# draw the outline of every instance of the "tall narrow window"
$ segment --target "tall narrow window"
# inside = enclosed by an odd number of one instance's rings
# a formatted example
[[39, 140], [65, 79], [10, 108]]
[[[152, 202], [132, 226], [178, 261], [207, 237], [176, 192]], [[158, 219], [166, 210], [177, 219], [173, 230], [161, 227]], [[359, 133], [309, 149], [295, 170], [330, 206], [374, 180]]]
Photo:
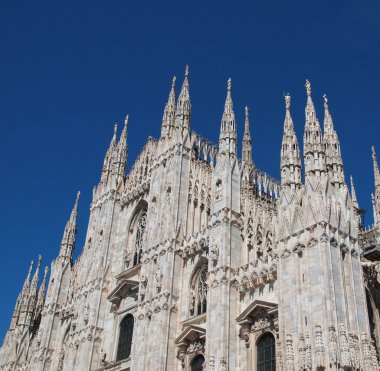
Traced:
[[190, 315], [199, 315], [205, 313], [207, 309], [207, 296], [208, 288], [207, 281], [208, 263], [204, 263], [201, 267], [195, 276], [193, 281], [192, 288], [192, 294], [190, 306]]
[[191, 365], [191, 371], [202, 371], [203, 369], [203, 365], [205, 361], [203, 355], [198, 355], [192, 360]]
[[274, 337], [271, 333], [267, 333], [262, 336], [257, 344], [257, 371], [275, 371], [276, 369], [275, 341]]
[[132, 341], [133, 335], [134, 319], [132, 315], [128, 313], [123, 319], [120, 324], [119, 335], [119, 339], [117, 353], [117, 361], [125, 359], [129, 357], [131, 352]]
[[146, 226], [146, 212], [144, 212], [141, 216], [138, 222], [136, 233], [135, 244], [135, 250], [133, 260], [133, 264], [134, 266], [140, 264], [141, 262], [142, 251], [145, 234]]

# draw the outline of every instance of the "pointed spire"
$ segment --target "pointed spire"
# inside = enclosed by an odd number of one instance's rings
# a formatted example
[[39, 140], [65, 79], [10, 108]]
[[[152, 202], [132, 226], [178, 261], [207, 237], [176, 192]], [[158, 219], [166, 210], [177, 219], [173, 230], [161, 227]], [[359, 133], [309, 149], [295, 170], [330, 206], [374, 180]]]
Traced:
[[378, 224], [378, 228], [380, 228], [380, 175], [377, 158], [375, 147], [376, 146], [372, 146], [372, 154], [374, 173], [375, 190], [373, 199], [374, 211], [374, 215], [375, 223]]
[[124, 125], [119, 142], [117, 145], [115, 162], [114, 163], [114, 167], [113, 172], [116, 177], [116, 181], [117, 183], [122, 179], [124, 178], [127, 161], [128, 152], [127, 139], [127, 131], [128, 125], [129, 115], [127, 115], [124, 122]]
[[294, 130], [294, 126], [290, 111], [291, 101], [291, 97], [289, 93], [284, 95], [286, 112], [285, 114], [284, 127], [281, 152], [281, 181], [283, 185], [289, 185], [292, 189], [301, 187], [301, 173], [302, 169], [301, 164], [299, 144]]
[[26, 278], [24, 282], [23, 288], [23, 292], [25, 290], [28, 290], [30, 287], [30, 282], [31, 274], [33, 267], [34, 264], [33, 259], [30, 264], [29, 270]]
[[32, 281], [30, 280], [31, 274], [33, 267], [33, 260], [30, 265], [29, 271], [21, 292], [18, 299], [19, 303], [19, 314], [18, 318], [17, 325], [24, 326], [30, 326], [30, 319], [32, 314], [30, 304], [30, 297], [33, 296], [33, 289], [35, 285], [36, 278], [36, 272], [38, 274], [39, 264], [37, 270], [33, 277]]
[[242, 148], [242, 159], [246, 164], [253, 165], [252, 152], [252, 142], [249, 125], [249, 111], [247, 105], [245, 108], [245, 128], [243, 137]]
[[189, 67], [187, 64], [185, 71], [185, 76], [180, 93], [177, 104], [175, 116], [175, 127], [181, 131], [186, 131], [190, 130], [191, 112], [191, 107], [189, 91]]
[[231, 78], [229, 78], [227, 82], [227, 96], [225, 101], [224, 110], [222, 118], [219, 142], [219, 154], [228, 154], [233, 157], [236, 157], [236, 149], [237, 135], [235, 117], [233, 108], [233, 104], [231, 94]]
[[175, 125], [176, 102], [175, 99], [175, 88], [176, 76], [174, 76], [172, 80], [171, 90], [170, 91], [167, 103], [166, 103], [163, 116], [161, 130], [161, 137], [171, 136], [170, 135], [170, 134]]
[[326, 94], [323, 95], [324, 101], [324, 107], [325, 111], [324, 116], [324, 131], [323, 142], [325, 151], [326, 159], [325, 157], [326, 166], [330, 179], [333, 184], [339, 188], [345, 184], [343, 163], [342, 159], [339, 139], [337, 134], [334, 128], [332, 117], [329, 110], [328, 104], [328, 100]]
[[48, 267], [46, 265], [44, 272], [44, 276], [40, 287], [38, 292], [36, 308], [36, 313], [35, 317], [39, 317], [37, 316], [41, 313], [44, 303], [45, 299], [46, 285], [46, 279], [48, 271]]
[[116, 122], [114, 125], [114, 133], [112, 138], [111, 145], [115, 143], [116, 143], [117, 139], [117, 135], [118, 125]]
[[114, 163], [116, 159], [116, 155], [115, 151], [117, 144], [117, 133], [118, 125], [116, 122], [114, 125], [114, 129], [112, 138], [108, 149], [105, 156], [102, 169], [101, 179], [100, 183], [106, 184], [110, 178], [112, 174], [113, 168]]
[[380, 187], [380, 175], [377, 158], [375, 147], [376, 146], [372, 146], [372, 155], [374, 171], [375, 187], [376, 188]]
[[61, 245], [59, 256], [65, 260], [69, 260], [71, 262], [72, 257], [73, 249], [75, 245], [77, 230], [77, 226], [76, 222], [78, 213], [78, 205], [80, 196], [80, 192], [78, 192], [74, 206], [71, 213], [70, 218], [67, 223], [65, 228], [62, 240]]
[[359, 209], [359, 206], [356, 194], [353, 178], [352, 174], [350, 177], [351, 189], [351, 195], [353, 206], [357, 209]]
[[326, 168], [325, 163], [325, 154], [322, 137], [322, 131], [319, 122], [317, 118], [315, 109], [311, 95], [311, 85], [308, 79], [306, 80], [307, 104], [305, 110], [306, 121], [304, 135], [304, 153], [305, 171], [306, 175], [313, 174], [320, 178], [321, 173], [324, 173]]
[[39, 271], [41, 264], [42, 258], [40, 254], [38, 257], [38, 261], [36, 270], [33, 276], [31, 284], [31, 289], [32, 295], [37, 289], [37, 288], [39, 280]]

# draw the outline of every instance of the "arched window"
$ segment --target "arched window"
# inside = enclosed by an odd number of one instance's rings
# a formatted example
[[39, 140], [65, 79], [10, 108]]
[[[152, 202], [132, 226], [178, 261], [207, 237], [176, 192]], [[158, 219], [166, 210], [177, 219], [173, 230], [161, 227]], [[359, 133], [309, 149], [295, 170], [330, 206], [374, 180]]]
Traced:
[[257, 344], [257, 371], [275, 371], [276, 369], [275, 341], [274, 337], [271, 333], [267, 333], [262, 336]]
[[191, 365], [191, 371], [202, 371], [203, 369], [203, 365], [205, 361], [204, 356], [202, 355], [198, 355], [192, 360]]
[[123, 319], [120, 324], [119, 333], [119, 339], [117, 353], [116, 361], [122, 360], [127, 358], [130, 356], [132, 343], [133, 333], [134, 322], [134, 318], [131, 314], [127, 314]]
[[208, 267], [208, 263], [204, 263], [196, 274], [193, 280], [192, 289], [192, 295], [190, 305], [190, 315], [199, 315], [205, 313], [207, 309], [207, 298], [208, 286], [206, 282], [207, 278]]
[[144, 240], [146, 228], [146, 212], [144, 211], [140, 217], [138, 221], [135, 240], [134, 252], [133, 261], [133, 265], [135, 266], [141, 263], [141, 259]]

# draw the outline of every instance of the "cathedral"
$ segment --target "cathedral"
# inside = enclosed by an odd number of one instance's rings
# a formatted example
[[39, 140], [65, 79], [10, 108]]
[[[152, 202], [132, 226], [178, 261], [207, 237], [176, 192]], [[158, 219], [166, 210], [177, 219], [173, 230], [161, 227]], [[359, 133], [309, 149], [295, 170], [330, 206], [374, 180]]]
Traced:
[[214, 144], [191, 129], [191, 107], [189, 91], [189, 71], [187, 67], [180, 92], [176, 99], [174, 76], [163, 114], [160, 139], [149, 137], [136, 160], [126, 171], [128, 152], [128, 115], [119, 137], [116, 125], [104, 159], [99, 183], [93, 190], [88, 226], [83, 248], [78, 258], [73, 260], [77, 229], [76, 223], [79, 193], [63, 233], [62, 241], [54, 261], [43, 270], [40, 256], [35, 266], [31, 265], [16, 302], [10, 324], [0, 351], [0, 370], [37, 370], [212, 371], [379, 370], [380, 332], [380, 173], [374, 147], [371, 154], [374, 167], [373, 226], [363, 226], [363, 211], [359, 206], [352, 178], [348, 187], [339, 142], [326, 95], [324, 101], [323, 131], [316, 114], [310, 81], [306, 81], [306, 100], [303, 148], [299, 146], [292, 119], [290, 94], [284, 97], [284, 120], [280, 166], [281, 180], [276, 179], [255, 165], [250, 132], [249, 113], [246, 107], [241, 158], [237, 151], [237, 128], [233, 106], [231, 80], [227, 84], [227, 93], [221, 118], [219, 142]]

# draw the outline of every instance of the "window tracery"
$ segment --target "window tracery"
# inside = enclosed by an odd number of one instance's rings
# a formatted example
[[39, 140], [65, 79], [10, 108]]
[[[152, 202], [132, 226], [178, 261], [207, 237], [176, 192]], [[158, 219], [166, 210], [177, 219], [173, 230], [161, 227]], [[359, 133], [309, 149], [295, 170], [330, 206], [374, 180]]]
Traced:
[[207, 283], [208, 263], [204, 263], [201, 267], [196, 275], [194, 281], [193, 279], [192, 292], [190, 302], [190, 315], [194, 316], [195, 315], [199, 315], [205, 313], [207, 309], [207, 299], [208, 287]]

